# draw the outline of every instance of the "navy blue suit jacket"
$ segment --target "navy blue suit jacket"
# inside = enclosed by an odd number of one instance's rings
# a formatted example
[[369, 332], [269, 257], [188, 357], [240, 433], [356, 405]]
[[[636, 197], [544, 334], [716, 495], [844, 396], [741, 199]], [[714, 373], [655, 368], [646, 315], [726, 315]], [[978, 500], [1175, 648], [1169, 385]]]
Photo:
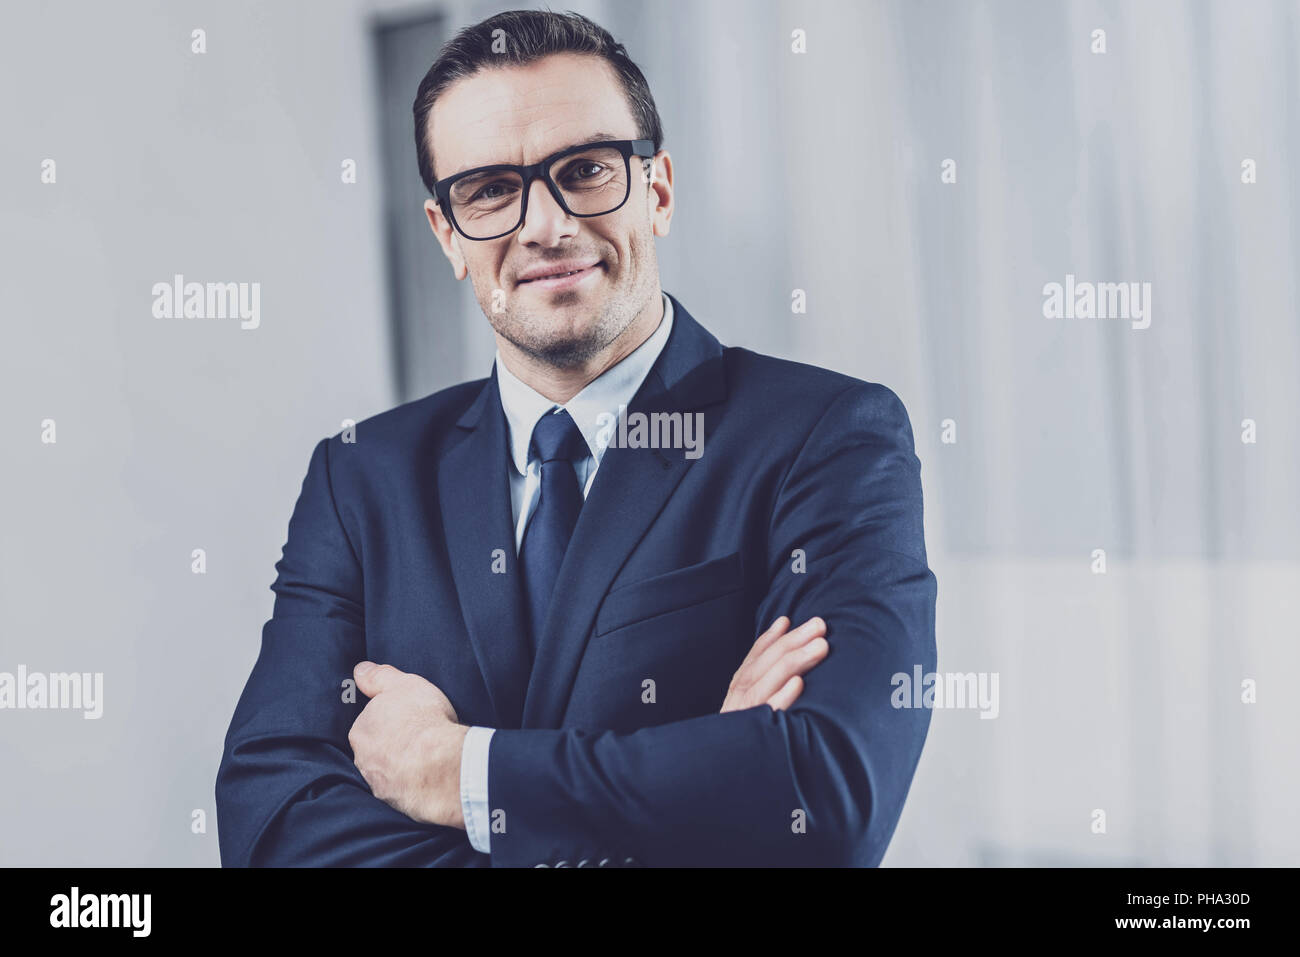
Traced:
[[[260, 652], [231, 722], [215, 784], [223, 865], [510, 866], [607, 861], [648, 865], [877, 865], [895, 829], [929, 727], [929, 710], [892, 707], [892, 675], [934, 671], [936, 582], [925, 557], [919, 465], [905, 408], [890, 389], [822, 369], [720, 345], [674, 297], [675, 327], [628, 411], [704, 413], [704, 454], [691, 460], [684, 449], [607, 449], [561, 568], [535, 662], [525, 632], [507, 475], [507, 434], [495, 377], [461, 384], [361, 422], [353, 444], [336, 436], [316, 444], [288, 530]], [[490, 749], [491, 855], [475, 852], [460, 829], [416, 823], [374, 797], [353, 764], [347, 733], [367, 699], [344, 704], [342, 685], [363, 658], [422, 675], [445, 692], [463, 724], [497, 727]], [[783, 613], [796, 625], [817, 614], [828, 623], [829, 656], [805, 676], [805, 691], [788, 711], [762, 706], [719, 715], [731, 678], [758, 634]]]

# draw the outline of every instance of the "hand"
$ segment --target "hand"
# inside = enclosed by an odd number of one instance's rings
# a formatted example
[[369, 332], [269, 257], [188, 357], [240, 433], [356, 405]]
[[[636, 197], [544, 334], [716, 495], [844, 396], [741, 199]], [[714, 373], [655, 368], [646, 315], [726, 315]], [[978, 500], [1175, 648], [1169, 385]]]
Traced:
[[350, 729], [348, 739], [354, 754], [354, 763], [376, 797], [418, 822], [464, 828], [459, 782], [461, 754], [468, 727], [458, 724], [456, 712], [441, 690], [421, 676], [403, 672], [392, 666], [363, 661], [353, 670], [358, 689], [371, 699]]
[[794, 630], [786, 633], [791, 619], [782, 615], [755, 642], [748, 655], [734, 675], [721, 711], [741, 710], [766, 703], [775, 711], [790, 707], [803, 691], [802, 675], [821, 661], [829, 651], [829, 645], [825, 638], [826, 624], [821, 618], [815, 616]]

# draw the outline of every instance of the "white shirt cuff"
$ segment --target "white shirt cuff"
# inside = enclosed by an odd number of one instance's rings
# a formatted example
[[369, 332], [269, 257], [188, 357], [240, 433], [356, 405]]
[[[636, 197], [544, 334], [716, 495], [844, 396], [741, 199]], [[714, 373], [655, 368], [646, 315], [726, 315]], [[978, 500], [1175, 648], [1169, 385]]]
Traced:
[[470, 844], [477, 851], [490, 854], [490, 813], [488, 801], [489, 744], [495, 729], [472, 726], [464, 737], [460, 775], [460, 792], [463, 815]]

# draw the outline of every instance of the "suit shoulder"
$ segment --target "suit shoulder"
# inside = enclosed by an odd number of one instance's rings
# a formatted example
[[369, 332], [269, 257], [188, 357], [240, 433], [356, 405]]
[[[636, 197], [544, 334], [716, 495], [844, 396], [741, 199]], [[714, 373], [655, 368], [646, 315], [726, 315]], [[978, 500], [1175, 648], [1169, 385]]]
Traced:
[[437, 448], [446, 437], [454, 431], [456, 422], [477, 398], [488, 381], [484, 378], [454, 385], [361, 420], [353, 426], [322, 440], [327, 447], [331, 462], [339, 462], [355, 458], [344, 454], [353, 449], [365, 450], [360, 461], [383, 465]]
[[747, 406], [765, 409], [769, 407], [796, 408], [819, 416], [838, 401], [851, 404], [855, 409], [873, 411], [906, 418], [907, 413], [900, 397], [887, 386], [807, 363], [767, 355], [738, 347], [727, 347], [724, 351], [728, 382], [737, 400]]
[[432, 429], [436, 431], [452, 426], [475, 400], [487, 382], [487, 377], [451, 386], [417, 399], [405, 403], [361, 421], [357, 427], [359, 431], [364, 427], [368, 433], [378, 436], [408, 437], [414, 432], [422, 432]]
[[742, 428], [753, 428], [759, 423], [770, 444], [783, 445], [790, 454], [789, 463], [800, 457], [815, 461], [832, 459], [850, 444], [904, 455], [914, 468], [919, 468], [910, 416], [900, 397], [890, 387], [810, 364], [769, 356], [742, 349], [729, 349], [728, 362], [729, 402], [739, 411]]

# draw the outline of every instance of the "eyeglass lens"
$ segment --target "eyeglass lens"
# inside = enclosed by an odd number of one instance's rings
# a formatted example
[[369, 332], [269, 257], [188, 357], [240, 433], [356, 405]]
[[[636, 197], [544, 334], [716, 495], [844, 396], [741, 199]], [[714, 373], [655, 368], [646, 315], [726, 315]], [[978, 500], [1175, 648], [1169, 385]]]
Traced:
[[[600, 215], [611, 211], [624, 202], [628, 193], [628, 163], [620, 150], [608, 147], [597, 147], [561, 157], [553, 162], [548, 171], [570, 213], [583, 216]], [[522, 177], [512, 171], [494, 170], [462, 178], [450, 185], [449, 197], [456, 222], [467, 236], [488, 238], [513, 230], [519, 223], [523, 186]]]

